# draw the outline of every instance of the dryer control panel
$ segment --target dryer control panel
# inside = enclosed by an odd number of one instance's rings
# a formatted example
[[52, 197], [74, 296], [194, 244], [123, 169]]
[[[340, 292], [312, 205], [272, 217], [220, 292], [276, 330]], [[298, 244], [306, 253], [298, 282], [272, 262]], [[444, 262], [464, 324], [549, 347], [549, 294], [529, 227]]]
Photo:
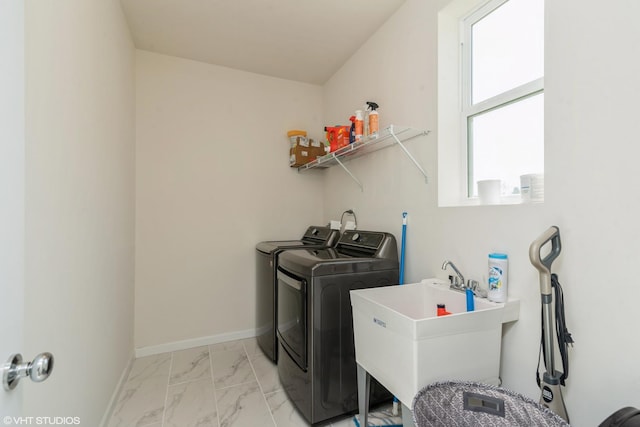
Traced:
[[302, 239], [303, 242], [313, 243], [314, 244], [323, 243], [329, 246], [333, 246], [339, 236], [339, 230], [333, 230], [329, 227], [317, 226], [311, 226], [307, 228], [307, 229]]

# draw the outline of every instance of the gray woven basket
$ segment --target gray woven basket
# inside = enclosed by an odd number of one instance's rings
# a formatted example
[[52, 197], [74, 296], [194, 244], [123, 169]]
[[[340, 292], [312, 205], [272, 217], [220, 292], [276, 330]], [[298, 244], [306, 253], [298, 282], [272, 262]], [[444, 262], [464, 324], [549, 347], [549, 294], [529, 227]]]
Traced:
[[467, 426], [471, 427], [486, 426], [506, 427], [511, 426], [531, 427], [536, 426], [570, 426], [567, 422], [547, 408], [527, 397], [501, 387], [471, 382], [455, 381], [433, 383], [420, 390], [415, 397], [413, 403], [413, 418], [417, 427], [430, 427]]

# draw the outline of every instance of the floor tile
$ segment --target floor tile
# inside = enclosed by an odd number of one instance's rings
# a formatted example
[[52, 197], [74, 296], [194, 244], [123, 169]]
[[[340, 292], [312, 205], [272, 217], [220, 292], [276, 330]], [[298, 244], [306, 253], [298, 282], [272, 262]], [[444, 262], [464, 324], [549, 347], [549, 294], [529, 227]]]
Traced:
[[[136, 359], [129, 376], [116, 402], [108, 427], [310, 427], [306, 421], [295, 408], [282, 388], [278, 378], [277, 367], [261, 352], [255, 338], [251, 338]], [[355, 427], [352, 415], [320, 424], [317, 427]]]
[[207, 346], [203, 346], [185, 350], [174, 352], [171, 369], [171, 374], [169, 384], [173, 385], [184, 382], [210, 377], [211, 372], [210, 368], [209, 351]]
[[171, 358], [171, 353], [161, 353], [163, 354], [142, 357], [135, 360], [132, 367], [127, 380], [129, 382], [140, 382], [145, 380], [146, 378], [158, 376], [164, 376], [168, 375]]
[[280, 390], [273, 393], [266, 394], [265, 396], [277, 427], [300, 427], [309, 425], [306, 421], [295, 408], [283, 390]]
[[189, 382], [171, 386], [168, 389], [163, 427], [218, 427], [217, 415], [212, 378], [205, 378], [200, 380]]
[[243, 349], [212, 353], [212, 363], [214, 383], [215, 388], [218, 389], [231, 386], [249, 382], [255, 382], [256, 380], [243, 347]]
[[[356, 427], [356, 425], [353, 420], [354, 417], [355, 416], [351, 415], [349, 416], [341, 419], [335, 420], [331, 423], [331, 427]], [[371, 423], [367, 421], [367, 424], [371, 425]]]
[[[368, 416], [368, 424], [371, 425], [381, 426], [388, 425], [395, 425], [402, 424], [401, 415], [394, 419], [392, 412], [393, 403], [386, 403], [370, 409]], [[331, 425], [331, 427], [355, 427], [354, 415], [339, 420], [334, 420]]]
[[261, 349], [260, 349], [258, 344], [256, 338], [249, 338], [247, 339], [241, 340], [243, 344], [248, 357], [251, 359], [255, 356], [259, 354], [263, 354]]
[[278, 374], [277, 366], [261, 353], [249, 359], [252, 365], [258, 381], [264, 394], [271, 393], [276, 391], [282, 389]]
[[244, 348], [243, 344], [243, 340], [234, 340], [236, 341], [231, 341], [215, 344], [210, 345], [209, 348], [211, 353], [223, 352], [233, 350], [239, 350]]
[[220, 427], [273, 427], [274, 423], [264, 397], [259, 388], [257, 382], [224, 388], [216, 391], [218, 409], [219, 413]]
[[147, 426], [162, 420], [171, 360], [171, 355], [167, 353], [161, 355], [145, 357], [136, 360], [133, 365], [129, 376], [120, 393], [108, 427]]

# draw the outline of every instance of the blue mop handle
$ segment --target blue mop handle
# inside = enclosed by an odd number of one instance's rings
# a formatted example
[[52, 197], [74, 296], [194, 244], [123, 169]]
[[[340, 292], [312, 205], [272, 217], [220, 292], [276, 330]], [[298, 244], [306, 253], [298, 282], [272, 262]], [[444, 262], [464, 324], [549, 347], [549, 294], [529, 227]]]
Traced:
[[[400, 260], [399, 283], [401, 286], [404, 282], [404, 275], [405, 253], [406, 238], [407, 218], [407, 212], [402, 212], [403, 222], [402, 228], [401, 251]], [[393, 401], [393, 407], [392, 414], [397, 416], [398, 412], [398, 408], [399, 400], [394, 394]]]
[[402, 230], [401, 251], [400, 265], [399, 280], [399, 284], [404, 284], [404, 275], [405, 253], [406, 238], [407, 218], [407, 212], [402, 212], [403, 220]]

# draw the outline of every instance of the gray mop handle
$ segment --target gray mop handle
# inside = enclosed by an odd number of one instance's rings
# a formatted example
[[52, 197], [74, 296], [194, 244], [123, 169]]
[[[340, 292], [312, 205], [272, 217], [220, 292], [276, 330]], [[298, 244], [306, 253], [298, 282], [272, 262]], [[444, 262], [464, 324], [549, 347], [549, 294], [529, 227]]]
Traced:
[[[540, 287], [542, 303], [543, 328], [544, 332], [543, 336], [545, 347], [545, 355], [546, 367], [545, 382], [556, 383], [557, 380], [554, 365], [553, 334], [552, 326], [553, 322], [551, 305], [552, 301], [551, 266], [553, 262], [561, 252], [561, 245], [559, 227], [552, 226], [530, 244], [529, 254], [530, 260], [533, 265], [540, 273]], [[541, 256], [541, 248], [551, 240], [552, 246], [551, 251], [543, 259]]]
[[[552, 291], [551, 280], [551, 266], [553, 262], [559, 255], [561, 250], [560, 232], [558, 226], [552, 226], [531, 243], [529, 250], [529, 257], [532, 264], [540, 273], [540, 289], [542, 295], [551, 296]], [[541, 256], [541, 250], [543, 246], [549, 242], [550, 240], [552, 244], [551, 252], [543, 258]]]

